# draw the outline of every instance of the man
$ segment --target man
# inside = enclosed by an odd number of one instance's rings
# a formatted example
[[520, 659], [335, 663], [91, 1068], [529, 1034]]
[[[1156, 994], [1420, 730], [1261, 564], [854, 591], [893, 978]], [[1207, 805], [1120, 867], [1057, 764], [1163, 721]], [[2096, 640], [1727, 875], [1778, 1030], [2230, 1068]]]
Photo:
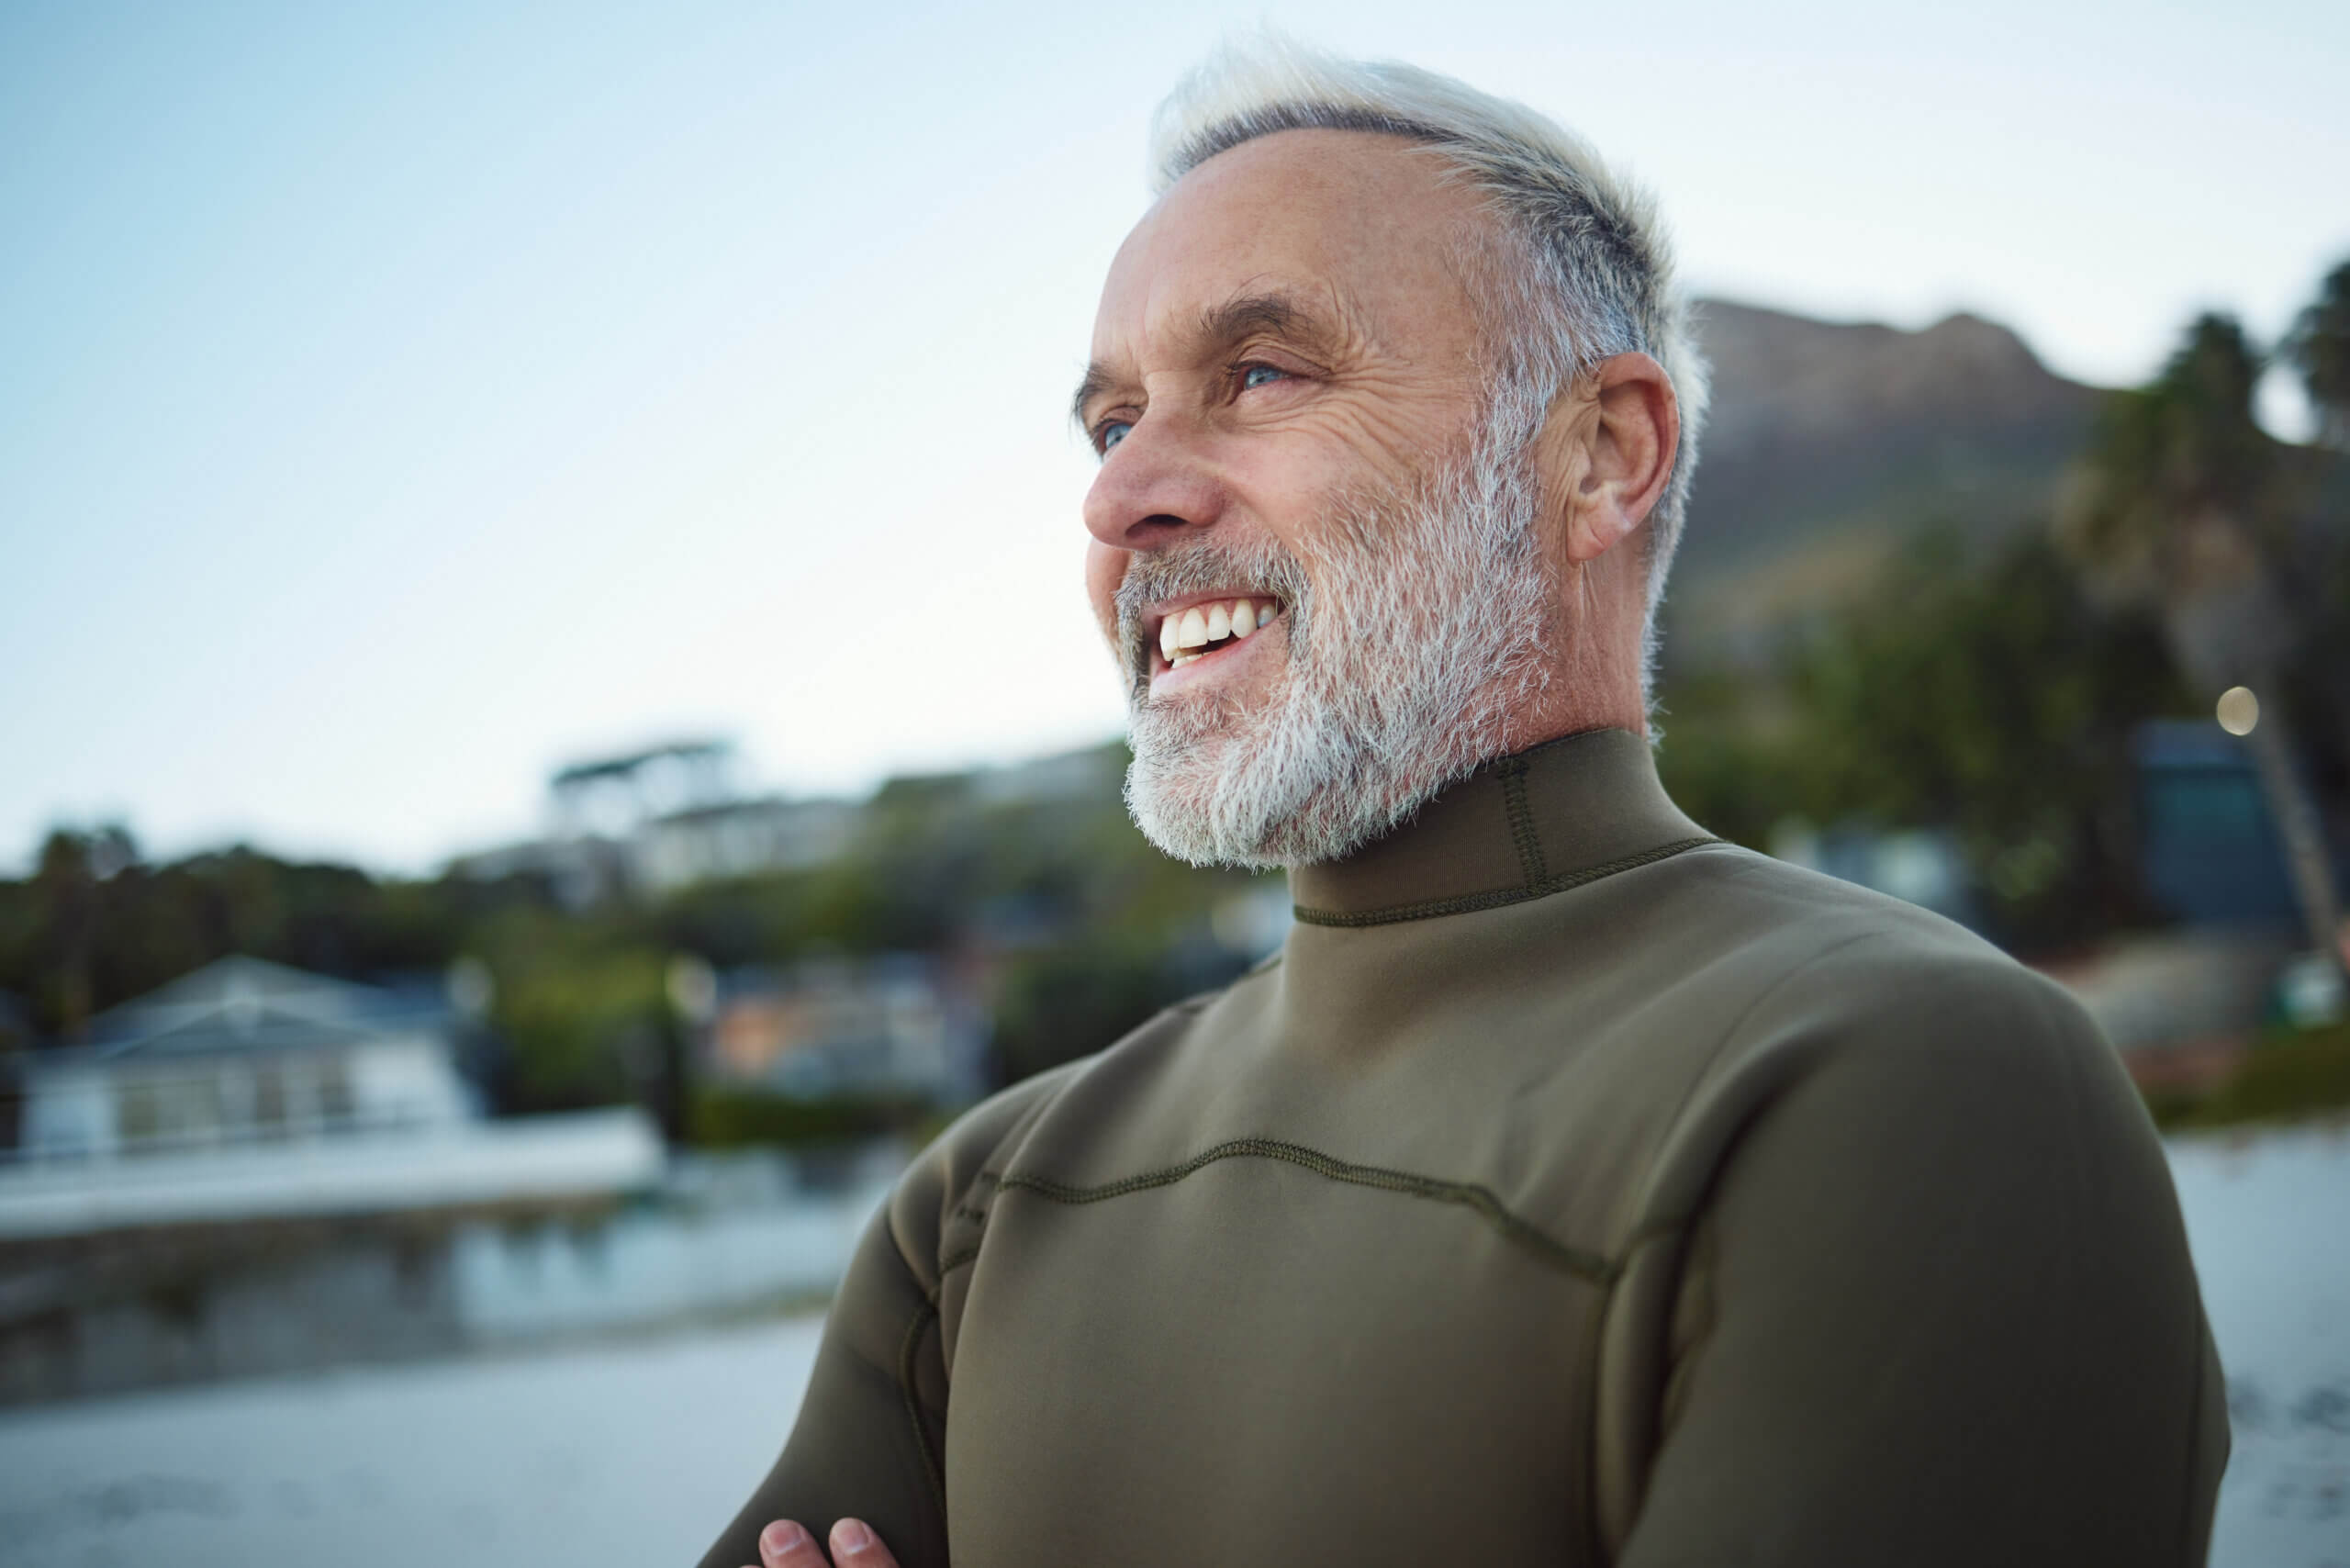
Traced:
[[1647, 641], [1680, 524], [1705, 393], [1648, 204], [1546, 120], [1439, 77], [1268, 45], [1220, 57], [1161, 110], [1158, 198], [1113, 264], [1076, 412], [1102, 458], [1087, 506], [1090, 594], [1133, 694], [1132, 809], [1156, 843], [1188, 860], [1288, 868], [1299, 921], [1281, 953], [1225, 991], [1176, 1006], [1100, 1055], [1016, 1086], [960, 1120], [906, 1175], [850, 1268], [790, 1443], [704, 1564], [806, 1568], [867, 1565], [1315, 1563], [2199, 1563], [2226, 1445], [2223, 1395], [2160, 1148], [2112, 1055], [2064, 994], [1946, 922], [1710, 839], [1661, 792], [1645, 737]]

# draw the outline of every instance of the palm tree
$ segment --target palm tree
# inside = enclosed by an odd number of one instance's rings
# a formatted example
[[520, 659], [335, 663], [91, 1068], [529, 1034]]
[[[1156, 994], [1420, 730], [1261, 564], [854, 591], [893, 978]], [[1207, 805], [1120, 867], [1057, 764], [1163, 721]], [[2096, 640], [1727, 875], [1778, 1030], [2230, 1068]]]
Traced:
[[2350, 449], [2350, 260], [2336, 266], [2322, 283], [2318, 297], [2300, 317], [2287, 344], [2287, 352], [2300, 372], [2310, 401], [2319, 419], [2319, 440], [2336, 448]]
[[[2321, 282], [2316, 299], [2302, 311], [2283, 347], [2298, 370], [2317, 421], [2317, 442], [2338, 454], [2350, 454], [2350, 260], [2344, 261]], [[2306, 617], [2318, 634], [2315, 663], [2304, 668], [2318, 691], [2313, 700], [2332, 712], [2342, 756], [2350, 760], [2350, 529], [2339, 529], [2332, 565], [2305, 582]], [[2311, 472], [2317, 487], [2324, 487], [2324, 466], [2312, 464]]]
[[2210, 700], [2233, 687], [2248, 687], [2264, 700], [2264, 711], [2247, 737], [2275, 820], [2313, 947], [2342, 965], [2341, 903], [2320, 818], [2296, 766], [2277, 678], [2293, 649], [2294, 629], [2268, 567], [2277, 479], [2277, 446], [2253, 419], [2253, 399], [2264, 365], [2232, 318], [2207, 314], [2192, 323], [2180, 348], [2148, 387], [2110, 395], [2086, 457], [2073, 475], [2059, 518], [2065, 542], [2104, 594], [2150, 605], [2157, 611], [2174, 658], [2186, 680]]

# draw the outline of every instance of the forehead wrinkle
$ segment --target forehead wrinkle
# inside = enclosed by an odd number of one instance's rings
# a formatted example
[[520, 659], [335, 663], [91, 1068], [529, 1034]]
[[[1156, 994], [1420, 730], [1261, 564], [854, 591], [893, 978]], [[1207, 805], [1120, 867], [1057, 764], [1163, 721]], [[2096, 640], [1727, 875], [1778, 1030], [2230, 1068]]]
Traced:
[[1192, 342], [1200, 352], [1228, 348], [1251, 336], [1260, 333], [1288, 340], [1328, 353], [1375, 342], [1360, 310], [1350, 308], [1342, 290], [1328, 279], [1310, 287], [1253, 280], [1238, 286], [1224, 302], [1203, 308], [1192, 330]]
[[[1283, 339], [1326, 353], [1335, 353], [1348, 342], [1366, 337], [1339, 303], [1333, 289], [1326, 308], [1311, 300], [1304, 290], [1282, 285], [1263, 286], [1253, 282], [1239, 286], [1226, 300], [1202, 308], [1195, 316], [1169, 330], [1172, 358], [1192, 364], [1226, 351], [1252, 336], [1262, 334]], [[1071, 414], [1081, 424], [1091, 401], [1133, 379], [1131, 375], [1107, 360], [1091, 361], [1072, 398]]]
[[[1153, 314], [1175, 316], [1179, 324], [1166, 329], [1170, 356], [1193, 365], [1259, 333], [1287, 340], [1326, 357], [1385, 353], [1364, 311], [1353, 305], [1334, 280], [1323, 279], [1305, 285], [1254, 277], [1237, 286], [1224, 301], [1202, 308], [1187, 321], [1173, 304]], [[1129, 386], [1138, 378], [1126, 365], [1134, 358], [1131, 349], [1122, 347], [1113, 356], [1091, 360], [1071, 399], [1070, 414], [1077, 422], [1084, 425], [1089, 407], [1106, 393]]]

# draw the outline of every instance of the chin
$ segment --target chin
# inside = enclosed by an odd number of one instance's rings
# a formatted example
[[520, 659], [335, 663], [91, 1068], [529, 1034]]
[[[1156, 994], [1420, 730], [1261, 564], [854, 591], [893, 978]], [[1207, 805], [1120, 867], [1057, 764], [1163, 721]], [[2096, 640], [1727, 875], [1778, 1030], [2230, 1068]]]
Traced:
[[1377, 761], [1377, 748], [1360, 745], [1331, 714], [1309, 711], [1292, 697], [1236, 722], [1231, 710], [1195, 714], [1189, 704], [1147, 705], [1136, 711], [1131, 733], [1135, 758], [1125, 781], [1125, 801], [1137, 826], [1160, 851], [1192, 865], [1270, 869], [1341, 859], [1393, 828], [1451, 779], [1451, 775]]

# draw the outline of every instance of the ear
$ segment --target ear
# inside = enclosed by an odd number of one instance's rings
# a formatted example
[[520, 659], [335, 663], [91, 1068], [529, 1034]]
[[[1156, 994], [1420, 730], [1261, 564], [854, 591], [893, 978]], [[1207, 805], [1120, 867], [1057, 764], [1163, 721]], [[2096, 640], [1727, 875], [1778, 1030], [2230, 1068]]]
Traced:
[[1557, 483], [1567, 560], [1584, 566], [1606, 554], [1647, 518], [1669, 484], [1679, 434], [1677, 400], [1668, 377], [1656, 361], [1642, 353], [1610, 355], [1582, 377], [1554, 412], [1543, 438], [1545, 467]]

